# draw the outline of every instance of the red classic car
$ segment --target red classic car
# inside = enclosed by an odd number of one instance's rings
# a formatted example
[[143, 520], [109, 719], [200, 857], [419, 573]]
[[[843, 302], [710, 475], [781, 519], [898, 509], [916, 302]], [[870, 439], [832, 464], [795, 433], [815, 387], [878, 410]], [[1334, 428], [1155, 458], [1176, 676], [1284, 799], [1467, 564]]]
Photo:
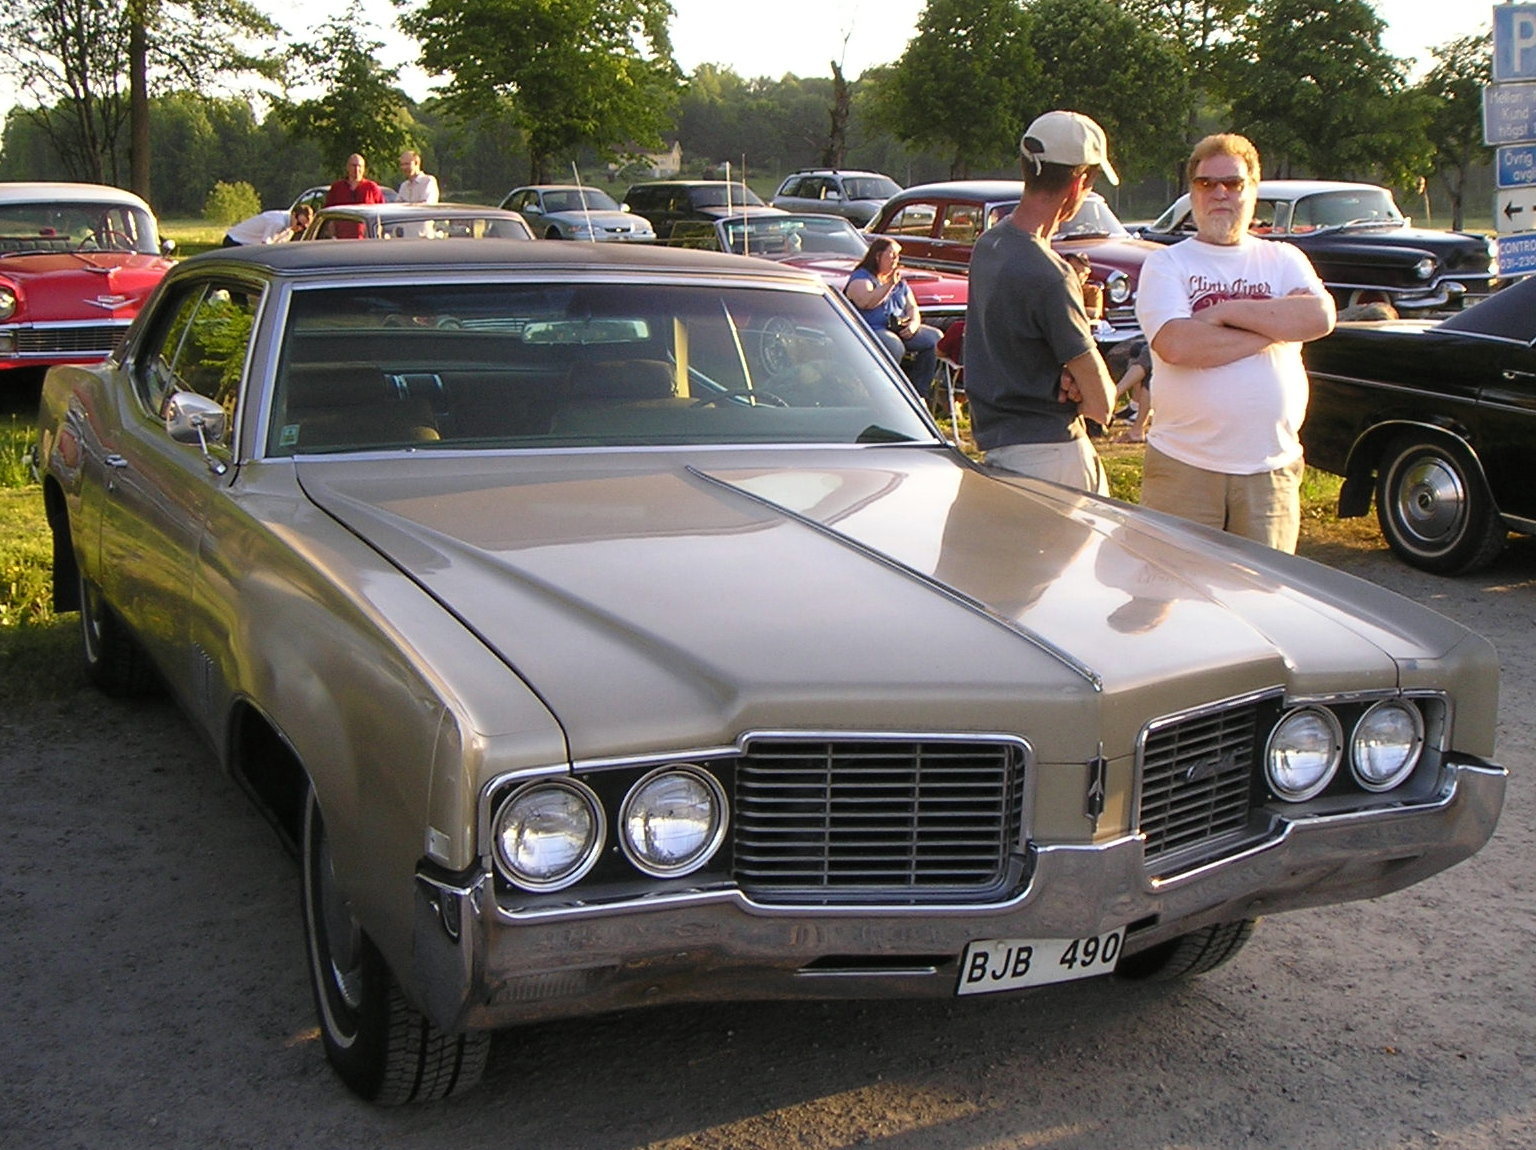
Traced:
[[107, 358], [155, 285], [172, 266], [159, 239], [156, 221], [145, 201], [123, 190], [95, 184], [39, 183], [0, 183], [0, 370], [97, 361]]
[[[900, 238], [904, 263], [963, 273], [968, 267], [974, 242], [980, 234], [1014, 209], [1022, 193], [1022, 182], [1006, 180], [969, 180], [913, 186], [888, 199], [866, 231]], [[1102, 197], [1092, 192], [1079, 212], [1061, 226], [1051, 245], [1058, 253], [1083, 252], [1092, 263], [1091, 281], [1102, 286], [1108, 323], [1118, 330], [1112, 335], [1100, 335], [1101, 343], [1122, 340], [1135, 328], [1134, 302], [1141, 264], [1156, 244], [1131, 236]]]
[[[867, 238], [845, 217], [814, 213], [766, 215], [736, 215], [713, 222], [680, 222], [666, 246], [723, 251], [769, 259], [813, 272], [840, 292], [870, 244]], [[964, 318], [968, 295], [968, 280], [964, 275], [919, 268], [906, 268], [902, 275], [912, 290], [924, 321], [942, 329]]]

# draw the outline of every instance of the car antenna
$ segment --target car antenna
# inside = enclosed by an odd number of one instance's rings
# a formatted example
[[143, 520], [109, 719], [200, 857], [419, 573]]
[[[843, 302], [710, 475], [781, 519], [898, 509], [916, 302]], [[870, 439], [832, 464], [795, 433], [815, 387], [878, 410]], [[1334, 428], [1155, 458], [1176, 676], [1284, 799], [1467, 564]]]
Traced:
[[577, 163], [573, 160], [571, 164], [574, 180], [577, 187], [590, 242], [597, 242], [597, 237], [591, 221], [590, 208], [581, 179]]

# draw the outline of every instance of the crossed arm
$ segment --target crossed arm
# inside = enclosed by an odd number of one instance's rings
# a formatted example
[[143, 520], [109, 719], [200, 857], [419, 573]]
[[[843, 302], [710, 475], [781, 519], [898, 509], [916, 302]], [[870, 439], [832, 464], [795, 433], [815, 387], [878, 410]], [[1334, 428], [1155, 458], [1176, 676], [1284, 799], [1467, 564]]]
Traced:
[[1152, 346], [1162, 360], [1170, 364], [1200, 368], [1221, 366], [1258, 353], [1274, 343], [1305, 342], [1327, 335], [1334, 327], [1335, 309], [1331, 298], [1298, 288], [1286, 296], [1268, 299], [1226, 299], [1187, 318], [1170, 320], [1159, 329]]

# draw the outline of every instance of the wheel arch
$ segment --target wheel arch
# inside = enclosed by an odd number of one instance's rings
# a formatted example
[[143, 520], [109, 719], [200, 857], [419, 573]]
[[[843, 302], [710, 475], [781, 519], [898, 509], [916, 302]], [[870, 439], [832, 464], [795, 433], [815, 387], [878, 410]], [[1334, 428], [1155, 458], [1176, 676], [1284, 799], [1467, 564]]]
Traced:
[[55, 612], [79, 610], [79, 567], [74, 547], [65, 494], [57, 479], [50, 475], [44, 478], [43, 489], [45, 515], [52, 537], [52, 606]]
[[271, 824], [290, 853], [297, 857], [302, 838], [305, 799], [312, 781], [295, 750], [276, 725], [249, 699], [241, 699], [235, 703], [228, 726], [229, 765], [232, 775]]
[[1467, 429], [1455, 420], [1429, 418], [1388, 418], [1374, 423], [1359, 434], [1349, 449], [1339, 501], [1338, 513], [1341, 518], [1360, 517], [1369, 512], [1382, 458], [1390, 444], [1411, 431], [1458, 446], [1465, 451], [1484, 486], [1491, 491], [1482, 461]]

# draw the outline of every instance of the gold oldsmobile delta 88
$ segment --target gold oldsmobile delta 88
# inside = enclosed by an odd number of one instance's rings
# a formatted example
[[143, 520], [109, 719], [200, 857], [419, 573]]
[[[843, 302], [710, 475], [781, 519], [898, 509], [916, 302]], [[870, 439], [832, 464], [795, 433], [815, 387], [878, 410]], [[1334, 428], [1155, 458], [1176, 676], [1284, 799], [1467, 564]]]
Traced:
[[1393, 892], [1470, 856], [1490, 837], [1502, 803], [1506, 773], [1492, 764], [1498, 668], [1490, 644], [1426, 608], [1324, 567], [1052, 484], [990, 474], [949, 447], [855, 313], [812, 275], [733, 255], [595, 245], [397, 241], [234, 249], [190, 258], [169, 274], [115, 356], [102, 366], [54, 368], [44, 385], [39, 452], [60, 607], [80, 607], [87, 669], [104, 689], [129, 692], [162, 680], [302, 858], [303, 917], [321, 1032], [330, 1061], [357, 1094], [385, 1103], [443, 1097], [476, 1081], [492, 1027], [622, 1008], [711, 999], [950, 995], [1012, 991], [1083, 976], [1168, 977], [1205, 971], [1237, 951], [1257, 915]]

